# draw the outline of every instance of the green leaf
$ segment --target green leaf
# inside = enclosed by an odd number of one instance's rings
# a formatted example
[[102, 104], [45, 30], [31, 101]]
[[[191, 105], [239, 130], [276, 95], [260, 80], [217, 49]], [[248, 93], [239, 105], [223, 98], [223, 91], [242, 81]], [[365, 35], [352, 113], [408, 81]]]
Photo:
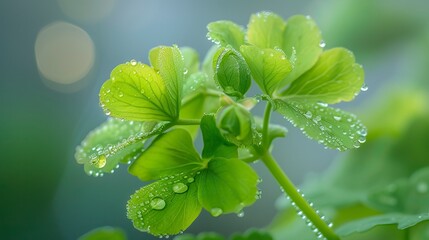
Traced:
[[139, 62], [132, 61], [128, 63], [119, 65], [113, 69], [110, 79], [105, 82], [101, 88], [100, 93], [100, 102], [106, 114], [115, 117], [122, 118], [127, 120], [148, 121], [173, 121], [178, 117], [179, 111], [179, 106], [178, 101], [180, 92], [171, 90], [172, 83], [167, 83], [167, 80], [162, 78], [153, 68]]
[[285, 99], [289, 99], [299, 101], [311, 101], [315, 102], [319, 101], [334, 104], [343, 101], [351, 101], [359, 92], [364, 81], [364, 74], [362, 66], [355, 63], [353, 53], [343, 48], [335, 48], [327, 51], [323, 52], [316, 64], [310, 69], [294, 81], [287, 90], [282, 93]]
[[359, 147], [361, 143], [365, 142], [366, 129], [360, 121], [352, 114], [344, 112], [339, 109], [331, 108], [323, 104], [309, 104], [297, 102], [287, 102], [280, 100], [275, 100], [276, 111], [282, 115], [294, 125], [302, 130], [304, 134], [329, 148], [337, 149], [340, 151]]
[[244, 44], [245, 33], [243, 28], [233, 22], [229, 21], [217, 21], [210, 23], [207, 27], [208, 31], [207, 38], [217, 44], [225, 47], [229, 45], [236, 49], [239, 49], [240, 45]]
[[149, 58], [150, 62], [153, 67], [159, 74], [165, 82], [166, 91], [163, 92], [169, 100], [174, 103], [167, 106], [170, 112], [174, 113], [175, 117], [179, 116], [179, 108], [181, 103], [182, 95], [182, 90], [184, 82], [185, 69], [185, 65], [184, 58], [180, 50], [177, 46], [169, 47], [165, 46], [162, 46], [151, 49], [149, 53]]
[[189, 47], [181, 47], [180, 50], [181, 54], [182, 53], [184, 61], [184, 67], [185, 77], [188, 77], [193, 74], [199, 71], [199, 56], [198, 52], [194, 49]]
[[[182, 102], [182, 106], [183, 108], [183, 103], [187, 101], [186, 98], [187, 97], [202, 90], [202, 89], [206, 89], [208, 81], [207, 76], [205, 73], [199, 72], [197, 72], [192, 74], [187, 78], [183, 87], [183, 94], [184, 98]], [[183, 111], [183, 109], [180, 110]]]
[[254, 79], [264, 93], [272, 96], [273, 92], [278, 89], [280, 82], [289, 74], [292, 69], [291, 63], [287, 60], [285, 53], [279, 49], [264, 49], [253, 46], [247, 46], [243, 45], [240, 49], [250, 69], [252, 75]]
[[216, 66], [216, 61], [213, 60], [218, 58], [218, 54], [220, 54], [220, 51], [218, 51], [219, 47], [218, 45], [213, 45], [208, 51], [203, 61], [202, 70], [207, 76], [208, 82], [207, 87], [216, 87], [214, 80], [214, 69]]
[[249, 67], [247, 66], [246, 62], [239, 52], [233, 49], [225, 48], [220, 48], [221, 54], [218, 56], [215, 71], [215, 78], [218, 84], [221, 86], [225, 93], [231, 96], [235, 96], [241, 98], [243, 97], [250, 87], [251, 83], [251, 79]]
[[[275, 138], [282, 138], [286, 136], [288, 132], [287, 128], [283, 127], [285, 126], [270, 123], [269, 125], [268, 132], [268, 142], [270, 146], [272, 142]], [[262, 118], [256, 117], [255, 116], [255, 121], [256, 131], [260, 134], [262, 135], [263, 123], [263, 122]]]
[[243, 234], [239, 234], [237, 233], [232, 235], [231, 240], [273, 240], [273, 237], [268, 232], [261, 229], [249, 229]]
[[101, 227], [93, 230], [85, 234], [79, 238], [77, 239], [80, 240], [126, 240], [127, 238], [123, 230], [119, 228], [115, 228], [106, 226], [107, 227]]
[[148, 148], [129, 168], [129, 172], [143, 181], [159, 179], [163, 177], [179, 173], [193, 171], [202, 168], [203, 162], [195, 149], [190, 135], [186, 130], [180, 129], [174, 129], [157, 137]]
[[429, 220], [429, 213], [424, 213], [420, 214], [412, 215], [397, 213], [392, 213], [370, 217], [349, 222], [339, 227], [336, 231], [340, 236], [345, 236], [349, 235], [353, 233], [364, 232], [369, 230], [377, 226], [382, 225], [387, 225], [396, 224], [398, 229], [402, 230], [413, 226], [421, 222]]
[[218, 118], [217, 125], [221, 131], [223, 135], [228, 141], [237, 145], [238, 146], [249, 146], [254, 143], [253, 139], [254, 131], [254, 124], [253, 115], [246, 108], [239, 104], [234, 104], [226, 107], [221, 111]]
[[246, 206], [253, 204], [256, 201], [258, 176], [252, 168], [242, 161], [235, 159], [216, 158], [208, 162], [208, 167], [199, 174], [196, 179], [199, 187], [198, 194], [199, 201], [207, 211], [208, 211], [214, 216], [218, 216], [221, 214], [239, 212]]
[[400, 179], [382, 189], [371, 194], [368, 199], [370, 206], [384, 212], [398, 212], [412, 214], [417, 214], [425, 212], [429, 209], [429, 167], [427, 167], [417, 171], [408, 179]]
[[283, 36], [286, 25], [285, 21], [279, 16], [270, 12], [261, 12], [252, 15], [248, 24], [247, 39], [248, 42], [260, 48], [277, 48], [283, 46]]
[[225, 139], [220, 132], [216, 125], [216, 122], [214, 114], [208, 114], [203, 116], [202, 120], [200, 125], [203, 137], [204, 147], [202, 153], [202, 158], [209, 158], [219, 156], [217, 157], [233, 158], [237, 158], [238, 155], [236, 146], [232, 144], [225, 140]]
[[202, 207], [198, 201], [197, 193], [197, 185], [194, 181], [194, 177], [195, 173], [179, 173], [154, 182], [136, 191], [128, 202], [127, 207], [127, 217], [132, 221], [135, 228], [141, 231], [144, 231], [156, 236], [167, 236], [182, 233], [197, 218], [201, 211]]
[[150, 137], [159, 134], [166, 129], [166, 123], [142, 122], [128, 121], [116, 119], [110, 118], [97, 128], [90, 132], [82, 142], [76, 149], [75, 157], [78, 163], [84, 164], [85, 173], [95, 176], [99, 176], [105, 173], [113, 173], [115, 168], [119, 166], [118, 164], [130, 162], [136, 158], [141, 154], [145, 140]]
[[[292, 62], [294, 67], [290, 73], [282, 82], [281, 86], [284, 87], [292, 82], [301, 75], [308, 70], [315, 64], [323, 50], [323, 49], [320, 45], [322, 38], [321, 33], [314, 21], [308, 16], [297, 15], [290, 17], [287, 21], [287, 25], [284, 33], [282, 49]], [[296, 60], [292, 61], [292, 57]]]

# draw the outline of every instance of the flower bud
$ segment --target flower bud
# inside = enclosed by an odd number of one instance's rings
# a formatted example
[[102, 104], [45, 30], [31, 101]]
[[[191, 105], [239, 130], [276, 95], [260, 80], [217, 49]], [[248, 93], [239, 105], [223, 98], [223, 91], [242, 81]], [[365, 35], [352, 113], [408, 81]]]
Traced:
[[253, 118], [251, 114], [248, 110], [241, 106], [237, 105], [232, 105], [225, 108], [220, 114], [218, 121], [218, 126], [221, 131], [226, 139], [231, 142], [237, 145], [251, 145], [253, 141]]
[[243, 97], [250, 87], [251, 81], [251, 77], [249, 68], [246, 63], [244, 59], [239, 52], [233, 49], [224, 48], [219, 51], [222, 51], [217, 59], [215, 71], [215, 78], [218, 84], [223, 90], [227, 95], [234, 96], [239, 98]]

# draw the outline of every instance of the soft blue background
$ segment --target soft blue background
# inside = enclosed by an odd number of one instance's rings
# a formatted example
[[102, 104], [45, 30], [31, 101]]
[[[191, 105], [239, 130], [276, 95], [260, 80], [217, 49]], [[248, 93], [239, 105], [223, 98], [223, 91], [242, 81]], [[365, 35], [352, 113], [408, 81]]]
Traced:
[[[352, 111], [390, 85], [413, 84], [428, 89], [429, 45], [429, 4], [426, 0], [334, 1], [280, 1], [247, 0], [197, 1], [186, 0], [176, 1], [143, 1], [131, 0], [117, 1], [111, 13], [99, 21], [91, 22], [65, 15], [55, 0], [22, 1], [2, 0], [0, 4], [0, 189], [0, 239], [73, 239], [94, 228], [107, 225], [123, 227], [130, 239], [152, 239], [149, 235], [133, 230], [131, 222], [125, 217], [125, 205], [130, 195], [144, 184], [134, 177], [127, 174], [123, 165], [116, 174], [98, 178], [88, 177], [74, 159], [74, 149], [87, 133], [106, 118], [98, 105], [98, 90], [115, 65], [133, 59], [146, 62], [149, 49], [160, 44], [169, 45], [192, 46], [203, 56], [211, 44], [205, 37], [207, 23], [222, 19], [231, 20], [245, 26], [251, 14], [262, 10], [273, 11], [286, 18], [295, 14], [311, 15], [320, 26], [328, 47], [343, 46], [355, 52], [357, 61], [364, 65], [369, 91], [361, 94], [353, 104], [344, 104], [343, 107]], [[38, 71], [35, 60], [34, 47], [37, 34], [44, 26], [58, 20], [65, 21], [76, 25], [87, 31], [95, 43], [96, 53], [95, 66], [86, 78], [86, 84], [76, 92], [47, 84]], [[275, 215], [274, 201], [282, 193], [262, 165], [256, 164], [256, 168], [264, 180], [260, 186], [264, 195], [255, 205], [245, 210], [244, 219], [233, 215], [211, 218], [204, 212], [187, 232], [216, 231], [227, 234], [253, 227], [264, 227]], [[322, 146], [307, 139], [287, 123], [290, 133], [287, 139], [277, 141], [274, 153], [285, 170], [296, 183], [300, 183], [307, 174], [321, 172], [338, 153], [331, 150], [324, 150]], [[275, 122], [284, 123], [282, 118], [274, 117]]]

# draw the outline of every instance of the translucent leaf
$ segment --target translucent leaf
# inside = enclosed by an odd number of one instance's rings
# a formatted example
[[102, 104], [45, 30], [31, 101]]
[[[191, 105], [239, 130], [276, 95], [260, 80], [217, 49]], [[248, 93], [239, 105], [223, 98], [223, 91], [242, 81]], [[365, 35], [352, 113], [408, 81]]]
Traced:
[[244, 207], [253, 204], [257, 197], [257, 187], [258, 177], [254, 170], [247, 164], [239, 160], [235, 159], [216, 158], [208, 162], [208, 167], [199, 174], [196, 179], [199, 187], [198, 194], [199, 201], [207, 211], [208, 211], [214, 216], [218, 216], [227, 213], [239, 213]]
[[297, 102], [288, 102], [280, 100], [275, 100], [276, 107], [276, 111], [282, 115], [295, 126], [300, 128], [309, 138], [316, 140], [327, 147], [343, 151], [351, 148], [355, 148], [359, 147], [361, 143], [365, 142], [366, 129], [360, 121], [352, 114], [344, 112], [339, 109], [331, 108], [323, 104], [309, 104]]
[[183, 91], [184, 101], [186, 101], [186, 97], [192, 94], [197, 92], [202, 89], [206, 89], [208, 80], [206, 74], [201, 72], [197, 72], [192, 74], [187, 78], [183, 87]]
[[351, 101], [359, 92], [364, 82], [364, 73], [361, 65], [355, 63], [353, 53], [343, 48], [334, 48], [322, 53], [316, 64], [309, 70], [295, 80], [286, 91], [281, 94], [287, 99], [311, 101], [315, 102], [320, 101], [333, 104], [343, 101]]
[[374, 208], [384, 212], [398, 212], [412, 214], [417, 214], [425, 212], [429, 209], [429, 168], [427, 167], [417, 171], [408, 179], [400, 179], [395, 182], [390, 184], [384, 188], [369, 195], [368, 202]]
[[233, 104], [225, 107], [218, 115], [217, 124], [223, 136], [230, 142], [240, 147], [245, 146], [251, 146], [254, 142], [254, 122], [253, 115], [246, 108], [239, 104]]
[[110, 118], [97, 128], [90, 132], [82, 142], [76, 149], [75, 157], [78, 163], [83, 164], [86, 173], [90, 175], [99, 176], [103, 173], [109, 173], [114, 172], [114, 169], [117, 168], [119, 163], [125, 163], [130, 162], [136, 158], [141, 154], [145, 140], [150, 137], [161, 133], [166, 128], [166, 123], [124, 121], [117, 119]]
[[286, 27], [285, 21], [279, 16], [270, 12], [260, 12], [251, 16], [248, 26], [247, 37], [247, 41], [251, 44], [256, 46], [260, 48], [274, 48], [283, 46], [284, 31]]
[[181, 47], [180, 50], [183, 56], [184, 62], [184, 70], [185, 76], [186, 78], [195, 73], [198, 72], [199, 68], [199, 57], [198, 53], [195, 49], [188, 47]]
[[187, 172], [202, 168], [203, 163], [199, 155], [195, 150], [191, 136], [186, 130], [180, 129], [174, 129], [157, 137], [148, 148], [137, 160], [136, 159], [129, 168], [129, 172], [144, 181], [158, 179], [163, 177], [185, 172]]
[[276, 49], [264, 49], [253, 46], [247, 46], [243, 45], [240, 49], [249, 67], [253, 77], [256, 82], [264, 93], [271, 96], [274, 91], [278, 89], [280, 82], [289, 74], [292, 69], [292, 67], [290, 63], [287, 59], [283, 51]]
[[162, 46], [151, 49], [149, 53], [149, 58], [150, 62], [153, 67], [162, 78], [165, 82], [166, 91], [164, 91], [165, 97], [174, 103], [167, 106], [169, 110], [167, 111], [173, 113], [176, 118], [179, 114], [179, 108], [181, 103], [182, 95], [182, 90], [184, 82], [184, 76], [186, 71], [185, 66], [184, 58], [181, 53], [177, 46], [169, 47], [165, 46]]
[[220, 54], [219, 50], [218, 52], [219, 46], [217, 45], [213, 45], [208, 51], [203, 61], [202, 67], [202, 71], [207, 75], [208, 82], [208, 86], [213, 87], [217, 87], [215, 86], [214, 77], [214, 69], [216, 65], [214, 64], [217, 62], [213, 61], [213, 59], [217, 59], [216, 54]]
[[80, 240], [126, 240], [127, 238], [123, 230], [119, 228], [107, 227], [100, 227], [89, 232], [77, 239]]
[[[309, 16], [296, 15], [291, 17], [287, 21], [287, 25], [284, 34], [282, 49], [291, 61], [294, 67], [290, 74], [286, 77], [282, 83], [282, 87], [286, 86], [312, 67], [315, 64], [323, 50], [322, 39], [321, 33], [316, 24]], [[292, 59], [296, 59], [293, 62]]]
[[225, 93], [231, 96], [242, 98], [249, 89], [251, 84], [251, 77], [249, 68], [246, 63], [246, 62], [239, 52], [233, 49], [225, 48], [220, 48], [221, 54], [218, 56], [215, 71], [215, 78], [217, 82], [222, 88]]
[[424, 213], [420, 214], [412, 215], [397, 213], [391, 213], [389, 214], [379, 215], [362, 219], [354, 220], [356, 221], [349, 222], [339, 227], [336, 231], [340, 236], [345, 236], [349, 235], [353, 233], [364, 232], [369, 230], [377, 226], [382, 225], [387, 225], [396, 224], [398, 229], [405, 229], [413, 226], [423, 221], [429, 220], [429, 213]]
[[215, 117], [213, 114], [203, 116], [201, 120], [201, 125], [200, 125], [203, 137], [204, 147], [202, 153], [202, 158], [210, 158], [216, 156], [220, 157], [233, 158], [237, 158], [237, 147], [225, 140], [221, 133], [217, 127]]
[[217, 44], [225, 47], [229, 45], [236, 49], [239, 49], [240, 45], [244, 44], [244, 35], [245, 37], [244, 29], [240, 26], [230, 21], [218, 21], [210, 23], [207, 27], [208, 31], [207, 38]]
[[116, 117], [128, 120], [147, 121], [174, 121], [178, 116], [178, 110], [179, 106], [177, 102], [179, 98], [177, 91], [171, 91], [168, 86], [170, 84], [158, 74], [156, 70], [144, 64], [132, 61], [125, 64], [118, 65], [112, 72], [110, 79], [104, 83], [100, 91], [100, 102], [106, 114]]
[[141, 231], [144, 231], [156, 236], [167, 236], [181, 233], [188, 228], [200, 213], [202, 208], [198, 201], [197, 192], [197, 185], [194, 181], [194, 173], [181, 173], [166, 177], [148, 185], [136, 191], [128, 202], [127, 207], [127, 217], [132, 221], [135, 228]]

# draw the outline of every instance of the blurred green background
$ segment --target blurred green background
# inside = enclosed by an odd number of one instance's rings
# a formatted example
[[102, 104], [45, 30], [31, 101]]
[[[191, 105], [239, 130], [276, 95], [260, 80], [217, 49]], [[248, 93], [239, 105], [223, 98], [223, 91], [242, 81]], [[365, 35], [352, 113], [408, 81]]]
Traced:
[[[2, 0], [0, 4], [0, 151], [0, 239], [73, 239], [94, 228], [106, 225], [123, 227], [130, 239], [153, 239], [149, 235], [138, 232], [126, 218], [125, 205], [130, 195], [144, 184], [128, 174], [123, 166], [114, 174], [98, 178], [88, 177], [74, 159], [74, 150], [87, 133], [106, 118], [98, 104], [98, 90], [116, 64], [135, 59], [146, 62], [149, 49], [155, 46], [176, 44], [195, 48], [202, 58], [211, 44], [206, 38], [206, 24], [216, 20], [231, 20], [245, 26], [251, 14], [263, 10], [275, 12], [286, 19], [293, 14], [311, 15], [319, 25], [328, 48], [342, 46], [354, 51], [358, 63], [364, 66], [369, 91], [360, 94], [352, 104], [341, 104], [344, 109], [357, 112], [365, 119], [366, 107], [377, 103], [390, 88], [419, 89], [429, 96], [429, 3], [425, 0], [391, 0], [267, 1], [259, 0], [209, 1], [65, 0], [12, 1]], [[244, 219], [233, 215], [213, 218], [204, 212], [187, 232], [218, 231], [226, 235], [252, 227], [265, 227], [277, 213], [274, 204], [281, 191], [262, 165], [256, 163], [255, 167], [265, 181], [260, 186], [264, 197], [246, 211]], [[324, 170], [336, 156], [343, 154], [332, 150], [324, 150], [322, 146], [307, 139], [298, 131], [287, 125], [290, 130], [289, 137], [275, 142], [274, 154], [291, 178], [299, 185], [307, 174]], [[273, 117], [276, 122], [283, 122], [281, 117]]]

